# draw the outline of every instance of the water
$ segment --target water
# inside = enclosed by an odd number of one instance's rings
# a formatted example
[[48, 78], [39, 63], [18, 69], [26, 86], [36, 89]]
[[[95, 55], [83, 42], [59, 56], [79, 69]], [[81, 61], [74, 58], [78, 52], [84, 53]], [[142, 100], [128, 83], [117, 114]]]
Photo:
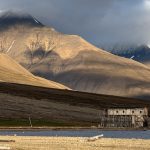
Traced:
[[96, 130], [52, 130], [42, 131], [38, 130], [32, 131], [0, 131], [0, 135], [9, 135], [26, 136], [51, 136], [56, 137], [54, 136], [75, 137], [89, 137], [98, 135], [103, 134], [105, 138], [127, 138], [132, 139], [130, 138], [143, 139], [150, 139], [150, 130], [146, 131], [104, 131], [98, 130], [94, 129]]

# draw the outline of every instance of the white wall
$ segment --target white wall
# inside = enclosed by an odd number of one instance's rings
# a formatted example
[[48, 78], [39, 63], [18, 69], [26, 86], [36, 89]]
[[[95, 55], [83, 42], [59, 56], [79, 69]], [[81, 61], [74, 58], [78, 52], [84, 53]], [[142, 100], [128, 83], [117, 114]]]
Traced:
[[108, 115], [134, 115], [139, 116], [148, 115], [148, 110], [145, 108], [136, 108], [132, 109], [108, 109]]

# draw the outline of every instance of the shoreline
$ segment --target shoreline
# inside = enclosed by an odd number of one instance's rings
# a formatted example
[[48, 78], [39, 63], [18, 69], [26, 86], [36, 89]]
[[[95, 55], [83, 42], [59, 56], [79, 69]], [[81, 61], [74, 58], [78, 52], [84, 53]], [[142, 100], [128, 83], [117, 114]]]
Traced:
[[65, 130], [71, 130], [69, 131], [74, 130], [93, 130], [108, 131], [146, 131], [150, 130], [150, 128], [105, 128], [89, 127], [0, 127], [0, 130], [3, 131], [12, 131], [10, 130], [17, 131], [32, 131], [37, 130], [42, 131], [46, 131], [50, 130], [48, 131], [56, 130], [60, 131]]

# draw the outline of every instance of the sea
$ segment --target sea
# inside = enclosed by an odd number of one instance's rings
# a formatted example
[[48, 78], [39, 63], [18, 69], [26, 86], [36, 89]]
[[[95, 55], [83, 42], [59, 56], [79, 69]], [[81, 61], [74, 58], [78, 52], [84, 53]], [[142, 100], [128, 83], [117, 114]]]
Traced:
[[20, 131], [12, 130], [2, 130], [0, 131], [0, 135], [13, 136], [38, 136], [55, 137], [90, 137], [99, 135], [103, 135], [104, 138], [118, 138], [135, 139], [150, 139], [150, 130], [141, 131], [137, 130], [139, 131], [106, 131], [95, 129], [90, 129], [86, 130], [29, 130], [31, 131], [25, 130], [18, 130]]

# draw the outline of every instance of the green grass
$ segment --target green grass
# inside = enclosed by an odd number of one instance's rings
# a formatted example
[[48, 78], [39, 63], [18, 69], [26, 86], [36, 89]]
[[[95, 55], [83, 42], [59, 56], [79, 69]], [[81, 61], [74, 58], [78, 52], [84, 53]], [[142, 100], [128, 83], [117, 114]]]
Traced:
[[[30, 127], [30, 124], [29, 120], [23, 119], [0, 119], [0, 127]], [[43, 126], [52, 127], [60, 127], [71, 126], [75, 126], [74, 124], [70, 123], [62, 122], [58, 121], [54, 121], [40, 120], [32, 120], [32, 126], [35, 127], [43, 127], [41, 126], [45, 127]]]

